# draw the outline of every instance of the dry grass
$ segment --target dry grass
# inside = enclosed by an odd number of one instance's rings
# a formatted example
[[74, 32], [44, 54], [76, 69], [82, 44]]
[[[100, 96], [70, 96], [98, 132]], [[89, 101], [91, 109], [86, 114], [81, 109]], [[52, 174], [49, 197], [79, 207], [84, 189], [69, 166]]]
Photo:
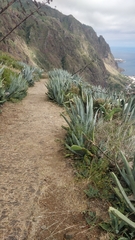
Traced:
[[100, 123], [97, 127], [96, 130], [95, 137], [96, 135], [96, 141], [97, 143], [106, 154], [108, 154], [113, 161], [117, 162], [119, 158], [119, 151], [121, 150], [127, 158], [127, 159], [132, 160], [133, 158], [135, 147], [134, 148], [135, 134], [135, 129], [129, 124], [125, 124], [118, 120], [112, 120], [114, 121]]

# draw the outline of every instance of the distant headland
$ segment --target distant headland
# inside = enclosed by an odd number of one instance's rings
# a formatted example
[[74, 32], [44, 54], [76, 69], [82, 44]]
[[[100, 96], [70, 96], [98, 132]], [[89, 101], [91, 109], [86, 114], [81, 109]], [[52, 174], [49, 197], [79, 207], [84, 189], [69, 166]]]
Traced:
[[120, 58], [115, 58], [115, 61], [119, 63], [121, 63], [125, 61], [126, 60], [124, 60]]

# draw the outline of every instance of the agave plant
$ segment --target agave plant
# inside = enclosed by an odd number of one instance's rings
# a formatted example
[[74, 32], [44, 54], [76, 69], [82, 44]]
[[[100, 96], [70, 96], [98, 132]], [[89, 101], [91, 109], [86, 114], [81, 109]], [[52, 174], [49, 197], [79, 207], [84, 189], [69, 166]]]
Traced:
[[11, 99], [16, 99], [20, 100], [24, 98], [27, 94], [28, 84], [26, 80], [25, 80], [21, 74], [20, 75], [16, 77], [12, 76], [11, 77], [11, 83], [9, 87], [6, 92], [6, 98], [10, 100]]
[[134, 124], [135, 120], [135, 97], [131, 97], [128, 102], [124, 104], [123, 113], [123, 121], [126, 122], [133, 122]]
[[51, 77], [51, 79], [57, 77], [61, 79], [64, 78], [62, 79], [67, 79], [72, 78], [72, 76], [68, 71], [61, 69], [55, 69], [53, 70], [48, 73], [50, 79]]
[[3, 80], [5, 79], [2, 79], [2, 75], [4, 71], [4, 67], [3, 66], [0, 70], [0, 103], [2, 103], [6, 101], [5, 98], [5, 90], [3, 84]]
[[107, 95], [107, 91], [104, 87], [103, 89], [100, 85], [98, 86], [92, 86], [92, 94], [94, 99], [102, 99], [106, 100], [108, 96]]
[[89, 149], [89, 144], [90, 144], [88, 140], [89, 139], [92, 141], [94, 141], [94, 133], [97, 116], [97, 114], [94, 115], [93, 108], [93, 99], [91, 96], [87, 96], [86, 103], [87, 104], [84, 103], [82, 99], [77, 96], [73, 98], [73, 102], [70, 102], [70, 107], [65, 106], [66, 110], [68, 116], [67, 116], [63, 114], [62, 115], [67, 123], [69, 127], [65, 129], [67, 130], [67, 136], [66, 141], [67, 145], [71, 147], [73, 145], [77, 145], [81, 147], [80, 150], [84, 150]]
[[49, 81], [46, 86], [48, 90], [48, 92], [47, 94], [50, 99], [56, 101], [59, 105], [63, 105], [64, 103], [67, 99], [67, 95], [69, 92], [72, 86], [73, 80], [71, 74], [64, 70], [58, 69], [56, 70], [52, 70], [54, 71], [49, 72]]
[[[122, 170], [120, 169], [118, 165], [117, 166], [118, 169], [120, 173], [123, 178], [123, 179], [128, 186], [132, 192], [133, 196], [133, 200], [135, 200], [135, 156], [132, 163], [133, 165], [131, 169], [130, 166], [126, 158], [123, 153], [124, 152], [120, 152], [124, 166]], [[130, 200], [120, 182], [115, 174], [116, 173], [111, 173], [114, 180], [117, 186], [117, 188], [115, 188], [116, 193], [123, 198], [128, 207], [135, 213], [135, 209], [134, 205]]]
[[123, 99], [120, 93], [119, 96], [116, 92], [112, 92], [110, 93], [107, 89], [103, 88], [100, 86], [91, 86], [92, 95], [94, 100], [94, 110], [100, 109], [99, 110], [99, 114], [101, 118], [101, 115], [104, 119], [105, 120], [109, 121], [113, 120], [114, 117], [119, 116], [120, 116], [120, 112], [122, 111], [122, 106], [121, 102]]
[[31, 66], [25, 65], [22, 71], [22, 75], [24, 79], [28, 82], [28, 85], [29, 87], [34, 86], [34, 78], [33, 74], [35, 70], [34, 69], [34, 68], [29, 67]]
[[[109, 214], [113, 216], [113, 215], [120, 219], [124, 222], [130, 227], [135, 230], [135, 222], [134, 222], [131, 220], [126, 216], [118, 210], [116, 208], [110, 207], [109, 208]], [[123, 224], [122, 223], [123, 226], [122, 227], [125, 225]], [[127, 229], [127, 226], [126, 227]]]
[[22, 68], [22, 74], [24, 78], [28, 81], [28, 85], [31, 86], [33, 86], [35, 81], [37, 81], [41, 78], [43, 71], [44, 70], [38, 67], [30, 66], [23, 62], [19, 62], [19, 64]]
[[37, 81], [42, 77], [42, 73], [44, 72], [43, 69], [35, 67], [34, 70], [34, 80]]
[[[122, 201], [124, 201], [128, 208], [131, 212], [133, 214], [135, 214], [135, 208], [134, 204], [135, 198], [135, 157], [134, 159], [132, 169], [131, 168], [126, 158], [122, 152], [120, 152], [124, 165], [123, 169], [121, 171], [117, 164], [117, 166], [119, 171], [123, 179], [130, 189], [133, 194], [132, 196], [128, 196], [121, 184], [115, 173], [112, 172], [111, 174], [113, 179], [115, 182], [117, 186], [117, 187], [114, 188], [114, 190], [117, 195], [120, 199]], [[128, 217], [124, 216], [120, 211], [116, 209], [111, 207], [108, 211], [112, 213], [122, 220], [135, 229], [135, 223], [131, 221]]]
[[48, 90], [48, 93], [47, 94], [50, 99], [56, 101], [59, 105], [63, 105], [63, 104], [66, 100], [66, 96], [69, 91], [71, 87], [72, 81], [71, 83], [71, 79], [67, 80], [68, 79], [61, 79], [58, 77], [54, 77], [56, 78], [51, 78], [47, 84], [46, 86]]

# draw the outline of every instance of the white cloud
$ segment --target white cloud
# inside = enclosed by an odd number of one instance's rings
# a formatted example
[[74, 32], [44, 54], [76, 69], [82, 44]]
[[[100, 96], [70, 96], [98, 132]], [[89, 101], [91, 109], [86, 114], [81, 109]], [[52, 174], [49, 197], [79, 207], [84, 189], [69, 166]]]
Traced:
[[128, 1], [120, 0], [65, 0], [53, 0], [53, 3], [51, 3], [50, 7], [55, 7], [56, 5], [56, 9], [67, 15], [71, 14], [77, 19], [81, 22], [90, 26], [94, 28], [98, 35], [103, 35], [106, 40], [110, 43], [112, 44], [112, 39], [114, 39], [115, 44], [120, 44], [120, 40], [124, 46], [124, 40], [126, 45], [131, 44], [135, 46], [135, 0], [126, 0]]

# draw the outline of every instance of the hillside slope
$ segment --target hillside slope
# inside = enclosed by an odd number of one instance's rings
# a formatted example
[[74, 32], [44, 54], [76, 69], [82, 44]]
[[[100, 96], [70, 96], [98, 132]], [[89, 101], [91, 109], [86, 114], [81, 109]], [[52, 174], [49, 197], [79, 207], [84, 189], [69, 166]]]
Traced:
[[[39, 65], [47, 71], [53, 68], [62, 68], [66, 69], [72, 73], [74, 73], [80, 69], [86, 68], [83, 72], [83, 77], [88, 81], [94, 84], [99, 85], [106, 86], [109, 75], [106, 65], [114, 69], [118, 74], [118, 67], [111, 52], [108, 44], [107, 44], [102, 36], [98, 37], [95, 31], [89, 26], [82, 24], [71, 15], [67, 16], [63, 14], [56, 10], [42, 4], [41, 12], [43, 13], [40, 15], [36, 14], [30, 18], [11, 34], [9, 38], [7, 38], [5, 42], [0, 43], [1, 49], [10, 53], [20, 59], [30, 64], [34, 62]], [[16, 24], [20, 21], [23, 17], [19, 10], [19, 6], [13, 5], [14, 8], [11, 8], [2, 15], [1, 16], [1, 22], [2, 26], [0, 36], [2, 36], [6, 33]], [[28, 13], [30, 10], [30, 6], [26, 6]], [[30, 0], [28, 1], [32, 6], [32, 1]], [[26, 5], [26, 1], [24, 1], [25, 6]]]

